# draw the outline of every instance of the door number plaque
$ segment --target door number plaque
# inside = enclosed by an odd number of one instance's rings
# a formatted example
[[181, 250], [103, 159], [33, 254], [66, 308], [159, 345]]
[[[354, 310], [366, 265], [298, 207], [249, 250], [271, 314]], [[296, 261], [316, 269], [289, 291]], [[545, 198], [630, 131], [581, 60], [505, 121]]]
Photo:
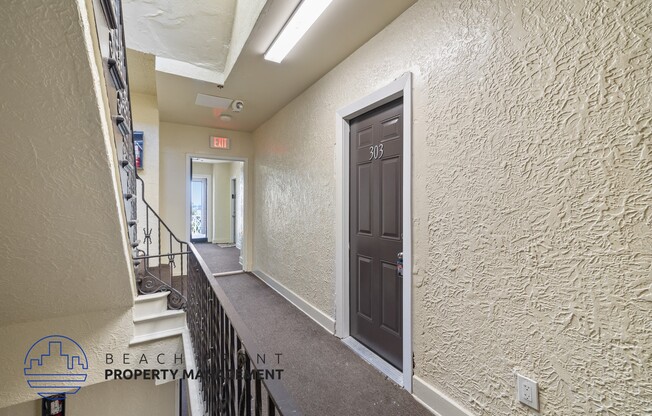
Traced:
[[370, 155], [369, 160], [375, 160], [383, 157], [384, 151], [384, 146], [385, 145], [382, 144], [378, 145], [374, 145], [369, 147]]

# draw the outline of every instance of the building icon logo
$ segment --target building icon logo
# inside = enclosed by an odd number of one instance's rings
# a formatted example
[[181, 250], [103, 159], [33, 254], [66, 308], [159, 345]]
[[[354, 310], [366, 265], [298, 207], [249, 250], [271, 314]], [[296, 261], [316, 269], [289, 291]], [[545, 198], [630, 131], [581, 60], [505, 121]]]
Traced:
[[26, 354], [24, 362], [24, 374], [30, 388], [35, 389], [39, 396], [46, 398], [56, 395], [76, 394], [87, 379], [88, 361], [85, 353], [79, 344], [71, 338], [60, 335], [50, 335], [40, 339], [33, 344]]

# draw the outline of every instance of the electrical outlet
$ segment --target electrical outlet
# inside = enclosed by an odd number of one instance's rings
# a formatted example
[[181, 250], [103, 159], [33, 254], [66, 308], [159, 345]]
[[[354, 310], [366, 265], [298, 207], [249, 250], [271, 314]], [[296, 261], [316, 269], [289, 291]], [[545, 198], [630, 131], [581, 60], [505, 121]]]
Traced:
[[517, 396], [519, 401], [524, 404], [538, 411], [539, 410], [538, 389], [538, 383], [519, 374], [516, 374], [517, 378]]

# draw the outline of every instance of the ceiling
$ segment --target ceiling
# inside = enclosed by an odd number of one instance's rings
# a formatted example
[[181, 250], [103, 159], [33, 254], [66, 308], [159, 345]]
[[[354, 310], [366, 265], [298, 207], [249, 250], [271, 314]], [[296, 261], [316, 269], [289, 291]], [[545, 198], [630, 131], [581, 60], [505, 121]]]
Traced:
[[[200, 81], [207, 77], [195, 76], [193, 72], [155, 71], [147, 57], [134, 58], [138, 63], [133, 68], [131, 56], [140, 54], [132, 50], [128, 56], [130, 81], [135, 91], [151, 93], [151, 84], [154, 79], [158, 103], [160, 120], [185, 124], [245, 131], [252, 131], [375, 35], [417, 0], [334, 0], [331, 4], [281, 64], [265, 61], [263, 55], [299, 3], [299, 0], [268, 0], [263, 6], [261, 0], [248, 0], [260, 2], [262, 9], [248, 31], [246, 41], [228, 51], [222, 50], [222, 57], [213, 56], [214, 62], [231, 61], [226, 66], [227, 72], [214, 71], [216, 76], [209, 79], [224, 79], [222, 89], [214, 82]], [[195, 102], [198, 93], [242, 100], [246, 103], [241, 113], [197, 106]], [[126, 17], [130, 13], [141, 13], [145, 8], [135, 7], [134, 3], [157, 3], [163, 0], [129, 0], [131, 7], [125, 7], [125, 22], [148, 19], [136, 16]], [[135, 38], [146, 35], [143, 28], [137, 36], [128, 32], [133, 25], [126, 24], [127, 47], [143, 52]], [[198, 67], [208, 59], [195, 58], [191, 61], [187, 61], [171, 47], [167, 47], [168, 58], [191, 63]], [[233, 27], [233, 38], [242, 36], [241, 24], [236, 17]], [[186, 30], [186, 26], [194, 24], [189, 14], [184, 23], [177, 26], [177, 35]], [[219, 120], [222, 113], [232, 115], [231, 121]], [[149, 28], [153, 31], [158, 30], [158, 26], [150, 22]], [[144, 51], [161, 57], [153, 48]], [[164, 13], [156, 16], [158, 20], [164, 19]], [[150, 34], [153, 38], [162, 39], [160, 35]], [[199, 38], [190, 36], [195, 43]], [[149, 10], [162, 10], [150, 6]], [[132, 76], [133, 71], [141, 74]], [[199, 56], [199, 49], [194, 50]]]
[[124, 22], [127, 39], [127, 46], [131, 49], [161, 57], [173, 59], [220, 72], [224, 70], [229, 49], [235, 12], [236, 0], [123, 0]]

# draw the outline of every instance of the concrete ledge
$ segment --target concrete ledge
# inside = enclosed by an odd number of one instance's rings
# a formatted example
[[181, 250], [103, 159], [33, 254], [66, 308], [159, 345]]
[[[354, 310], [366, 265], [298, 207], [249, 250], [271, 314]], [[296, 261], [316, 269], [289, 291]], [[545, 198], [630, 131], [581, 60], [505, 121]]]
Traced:
[[334, 334], [335, 324], [335, 320], [312, 305], [295, 293], [265, 273], [259, 270], [254, 270], [253, 274], [286, 299], [296, 307], [332, 334]]
[[415, 399], [436, 415], [439, 416], [474, 416], [472, 413], [464, 409], [452, 399], [423, 380], [416, 376], [413, 376], [413, 395]]

